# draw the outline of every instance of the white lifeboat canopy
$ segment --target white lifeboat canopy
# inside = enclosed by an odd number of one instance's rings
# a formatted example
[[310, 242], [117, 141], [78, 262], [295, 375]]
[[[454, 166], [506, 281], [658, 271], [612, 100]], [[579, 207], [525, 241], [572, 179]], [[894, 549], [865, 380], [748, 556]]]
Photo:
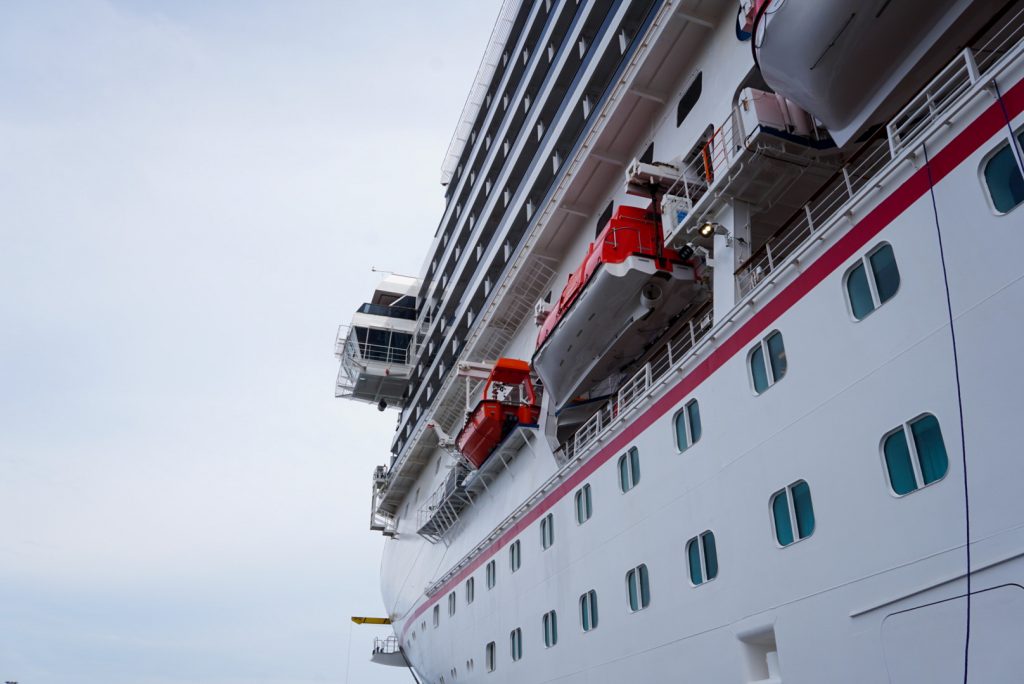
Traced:
[[416, 321], [416, 299], [420, 284], [419, 279], [392, 274], [384, 278], [377, 286], [370, 301], [361, 305], [354, 314], [350, 325], [339, 327], [336, 343], [335, 353], [340, 362], [335, 396], [377, 404], [381, 410], [390, 407], [400, 407], [404, 404], [413, 362]]
[[1004, 0], [798, 0], [758, 0], [752, 8], [754, 50], [763, 78], [775, 91], [801, 106], [825, 125], [840, 148], [871, 125], [887, 119], [952, 57], [947, 46], [962, 45], [992, 17]]

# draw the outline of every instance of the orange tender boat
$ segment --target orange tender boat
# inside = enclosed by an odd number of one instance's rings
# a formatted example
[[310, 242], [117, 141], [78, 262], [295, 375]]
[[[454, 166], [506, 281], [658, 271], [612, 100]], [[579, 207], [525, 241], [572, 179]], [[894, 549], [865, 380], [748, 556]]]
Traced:
[[488, 378], [484, 387], [481, 400], [469, 414], [467, 422], [458, 435], [456, 442], [458, 449], [474, 468], [479, 468], [508, 434], [518, 426], [536, 426], [539, 416], [540, 409], [530, 375], [530, 367], [527, 362], [515, 359], [502, 358], [497, 361]]

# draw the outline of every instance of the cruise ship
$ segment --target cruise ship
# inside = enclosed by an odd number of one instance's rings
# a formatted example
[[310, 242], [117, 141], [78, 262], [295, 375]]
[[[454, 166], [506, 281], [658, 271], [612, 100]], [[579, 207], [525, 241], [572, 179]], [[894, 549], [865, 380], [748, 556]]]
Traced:
[[410, 668], [419, 683], [593, 683], [630, 681], [758, 684], [1024, 682], [1024, 467], [1013, 427], [1024, 404], [1024, 323], [1024, 1], [995, 0], [504, 0], [440, 172], [446, 205], [419, 274], [367, 283], [368, 300], [338, 332], [336, 395], [394, 412], [398, 425], [368, 468], [369, 529], [385, 536], [380, 585], [393, 636], [374, 645], [372, 660]]

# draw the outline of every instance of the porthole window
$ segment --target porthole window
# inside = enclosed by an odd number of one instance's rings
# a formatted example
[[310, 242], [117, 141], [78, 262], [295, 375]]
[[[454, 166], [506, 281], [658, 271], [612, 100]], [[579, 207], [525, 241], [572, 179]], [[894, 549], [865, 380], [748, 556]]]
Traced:
[[521, 560], [520, 541], [516, 540], [509, 548], [509, 559], [511, 572], [515, 572], [521, 567]]
[[[1015, 152], [1008, 143], [1004, 143], [983, 165], [983, 175], [994, 209], [1001, 214], [1005, 214], [1024, 202], [1024, 182], [1018, 162], [1015, 158]], [[1017, 135], [1017, 141], [1024, 143], [1024, 132]]]
[[696, 586], [714, 579], [717, 575], [718, 569], [717, 554], [714, 533], [707, 531], [688, 541], [686, 548], [691, 583]]
[[675, 416], [676, 445], [679, 451], [683, 452], [698, 441], [701, 436], [701, 421], [698, 401], [695, 399], [688, 402]]
[[581, 625], [583, 631], [588, 632], [596, 628], [598, 624], [598, 608], [596, 591], [590, 590], [581, 596], [579, 600], [579, 605]]
[[945, 476], [948, 470], [948, 457], [937, 418], [930, 414], [925, 414], [888, 433], [883, 439], [882, 448], [886, 473], [890, 488], [898, 496], [903, 496], [940, 480]]
[[485, 658], [486, 668], [488, 672], [493, 672], [496, 668], [496, 653], [495, 642], [492, 641], [486, 644], [485, 651]]
[[522, 657], [522, 633], [521, 628], [515, 628], [510, 634], [510, 647], [512, 659], [514, 661], [519, 661]]
[[475, 578], [472, 577], [465, 581], [465, 591], [466, 601], [467, 605], [473, 603], [475, 596]]
[[589, 484], [586, 484], [578, 490], [575, 495], [576, 518], [578, 524], [582, 524], [592, 517], [592, 507], [591, 488]]
[[553, 610], [543, 615], [542, 622], [545, 647], [550, 648], [557, 644], [557, 613]]
[[554, 535], [553, 514], [548, 513], [541, 521], [540, 526], [542, 549], [548, 549], [554, 544]]
[[640, 478], [640, 472], [639, 453], [637, 447], [631, 447], [627, 453], [622, 455], [618, 462], [620, 489], [624, 493], [636, 486]]
[[852, 315], [858, 320], [862, 320], [896, 294], [900, 284], [900, 275], [892, 248], [888, 243], [884, 243], [862, 257], [858, 263], [848, 271], [845, 278], [846, 290]]
[[636, 612], [645, 608], [650, 604], [650, 590], [648, 572], [647, 568], [645, 564], [641, 564], [627, 572], [626, 577], [627, 595], [628, 605], [631, 612]]
[[782, 336], [780, 332], [774, 331], [761, 340], [748, 354], [748, 364], [752, 383], [755, 394], [761, 394], [784, 377], [788, 367], [786, 354]]
[[496, 583], [496, 562], [492, 560], [487, 563], [485, 572], [486, 578], [486, 585], [488, 590], [493, 589]]
[[777, 492], [771, 497], [770, 503], [771, 513], [776, 541], [781, 546], [787, 546], [812, 535], [815, 527], [815, 520], [809, 487], [807, 483], [801, 480], [793, 483], [784, 489]]

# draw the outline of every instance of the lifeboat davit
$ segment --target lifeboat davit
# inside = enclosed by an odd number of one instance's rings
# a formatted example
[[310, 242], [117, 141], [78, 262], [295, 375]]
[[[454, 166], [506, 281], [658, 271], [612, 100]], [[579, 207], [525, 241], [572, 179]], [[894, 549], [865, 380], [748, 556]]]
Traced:
[[474, 468], [479, 468], [508, 434], [518, 427], [536, 427], [540, 409], [530, 375], [530, 366], [526, 361], [504, 358], [497, 361], [484, 386], [481, 400], [469, 414], [467, 422], [458, 435], [456, 441], [457, 448]]
[[532, 364], [555, 408], [561, 408], [573, 397], [589, 391], [598, 383], [622, 370], [636, 359], [679, 313], [708, 299], [707, 289], [702, 281], [703, 261], [691, 255], [685, 258], [678, 251], [664, 247], [660, 227], [643, 208], [620, 206], [594, 242], [590, 244], [583, 262], [570, 276], [555, 307], [547, 315], [540, 328]]

